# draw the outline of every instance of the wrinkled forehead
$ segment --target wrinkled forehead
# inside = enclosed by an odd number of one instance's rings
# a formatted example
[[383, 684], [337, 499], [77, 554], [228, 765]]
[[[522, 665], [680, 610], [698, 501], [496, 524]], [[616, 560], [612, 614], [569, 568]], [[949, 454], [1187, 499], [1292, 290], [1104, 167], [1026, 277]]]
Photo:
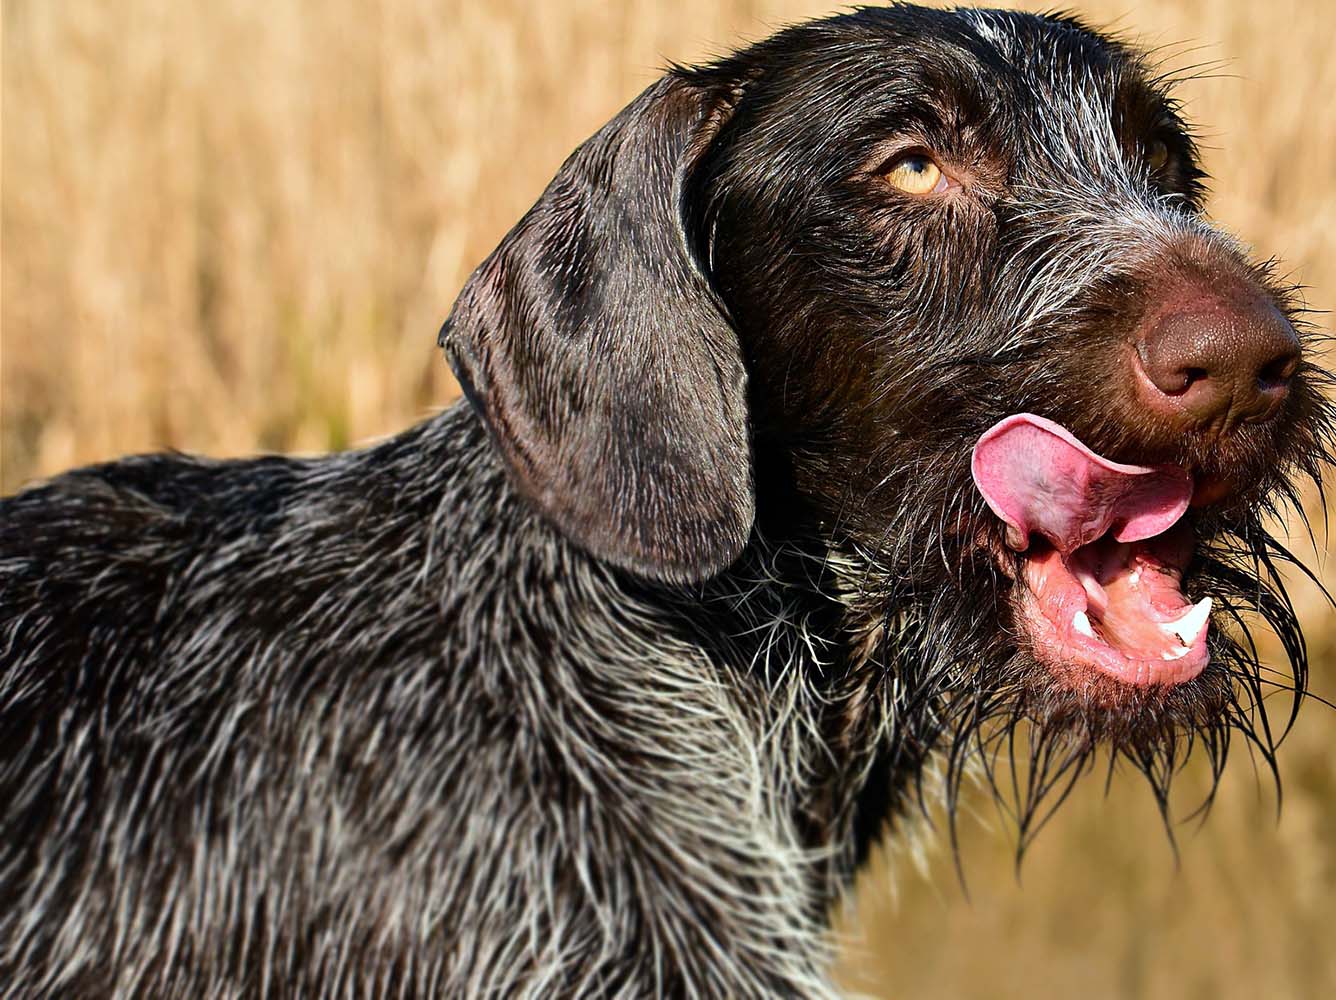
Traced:
[[769, 121], [786, 120], [802, 137], [805, 151], [853, 152], [888, 135], [908, 135], [929, 145], [949, 148], [964, 140], [1006, 156], [1014, 167], [1061, 158], [1085, 162], [1104, 160], [1109, 150], [1156, 129], [1175, 130], [1178, 126], [1171, 101], [1150, 78], [1138, 52], [1063, 18], [981, 10], [929, 11], [890, 8], [833, 21], [767, 55], [768, 69], [757, 81], [756, 95]]

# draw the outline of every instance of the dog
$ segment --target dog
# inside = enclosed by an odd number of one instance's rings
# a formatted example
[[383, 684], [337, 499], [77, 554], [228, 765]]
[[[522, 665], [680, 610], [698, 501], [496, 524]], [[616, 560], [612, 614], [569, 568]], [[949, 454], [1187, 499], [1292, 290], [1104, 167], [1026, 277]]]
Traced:
[[[374, 447], [320, 458], [219, 461], [151, 454], [73, 471], [5, 500], [0, 510], [0, 976], [6, 997], [831, 997], [826, 916], [873, 845], [916, 811], [926, 768], [941, 770], [950, 807], [967, 770], [994, 776], [999, 747], [1021, 745], [1031, 777], [1018, 794], [1021, 836], [1104, 747], [1144, 770], [1159, 795], [1193, 745], [1221, 766], [1233, 734], [1274, 751], [1261, 701], [1268, 688], [1305, 689], [1303, 637], [1275, 569], [1288, 556], [1263, 523], [1330, 459], [1334, 421], [1295, 292], [1203, 217], [1204, 173], [1169, 85], [1137, 50], [1068, 16], [892, 6], [799, 25], [707, 66], [672, 68], [581, 147], [466, 285], [439, 336], [467, 400]], [[1248, 631], [1264, 623], [1284, 641], [1289, 680], [1261, 663]]]

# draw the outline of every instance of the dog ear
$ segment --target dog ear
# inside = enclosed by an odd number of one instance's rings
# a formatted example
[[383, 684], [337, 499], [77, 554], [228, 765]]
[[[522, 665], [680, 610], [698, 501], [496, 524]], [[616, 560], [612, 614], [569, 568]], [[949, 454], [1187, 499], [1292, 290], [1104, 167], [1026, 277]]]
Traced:
[[652, 86], [570, 157], [535, 205], [469, 279], [439, 337], [464, 392], [481, 414], [518, 488], [563, 534], [599, 558], [649, 577], [676, 582], [700, 581], [737, 558], [749, 536], [755, 511], [744, 368], [736, 334], [698, 264], [689, 234], [688, 179], [727, 114], [727, 104], [674, 75]]

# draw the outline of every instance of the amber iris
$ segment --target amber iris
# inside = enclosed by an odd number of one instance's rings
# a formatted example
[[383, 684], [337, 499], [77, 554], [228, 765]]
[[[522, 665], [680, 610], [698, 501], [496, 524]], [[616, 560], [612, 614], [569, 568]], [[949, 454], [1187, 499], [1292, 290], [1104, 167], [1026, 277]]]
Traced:
[[886, 179], [895, 187], [905, 193], [913, 195], [924, 195], [936, 192], [945, 186], [945, 179], [941, 170], [931, 158], [923, 154], [907, 154], [896, 159], [890, 166], [885, 175]]

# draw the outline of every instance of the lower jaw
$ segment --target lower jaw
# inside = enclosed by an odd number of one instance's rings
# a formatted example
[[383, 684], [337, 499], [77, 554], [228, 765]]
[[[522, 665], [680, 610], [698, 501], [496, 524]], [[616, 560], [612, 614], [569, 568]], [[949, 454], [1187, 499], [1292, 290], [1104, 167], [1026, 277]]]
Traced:
[[1067, 628], [1059, 627], [1045, 614], [1031, 594], [1023, 590], [1018, 602], [1017, 613], [1021, 633], [1028, 641], [1032, 657], [1051, 671], [1058, 680], [1070, 687], [1085, 688], [1095, 681], [1111, 680], [1131, 688], [1172, 687], [1190, 682], [1200, 675], [1210, 661], [1204, 632], [1186, 653], [1173, 659], [1143, 659], [1129, 656], [1099, 639], [1090, 639]]

